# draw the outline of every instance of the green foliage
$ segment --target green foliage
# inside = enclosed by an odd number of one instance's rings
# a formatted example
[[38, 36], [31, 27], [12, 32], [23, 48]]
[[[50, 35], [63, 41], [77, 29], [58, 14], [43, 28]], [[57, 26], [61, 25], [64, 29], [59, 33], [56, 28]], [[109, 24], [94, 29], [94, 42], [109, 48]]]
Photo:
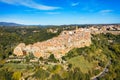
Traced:
[[53, 66], [52, 72], [55, 73], [60, 73], [62, 70], [63, 69], [61, 65], [57, 65]]
[[52, 75], [52, 76], [50, 80], [62, 80], [61, 76], [59, 74], [56, 74]]
[[55, 62], [57, 62], [56, 57], [55, 59], [54, 54], [51, 54], [48, 59], [48, 61]]
[[33, 54], [34, 53], [29, 53], [29, 54], [25, 56], [26, 61], [27, 63], [31, 61], [30, 60], [35, 58]]
[[4, 69], [0, 70], [0, 80], [13, 80], [11, 79], [12, 75], [12, 72], [10, 71], [7, 70], [9, 69]]
[[39, 60], [42, 61], [43, 61], [43, 57], [40, 57]]
[[[21, 42], [26, 44], [30, 44], [41, 41], [47, 40], [53, 37], [58, 36], [61, 31], [60, 29], [57, 33], [53, 33], [47, 32], [48, 28], [32, 27], [23, 27], [25, 28], [17, 27], [11, 27], [13, 28], [9, 27], [0, 27], [0, 59], [3, 59], [8, 58], [9, 54], [10, 56], [11, 54], [13, 51], [13, 50], [15, 47], [16, 46], [20, 43], [21, 43]], [[33, 32], [36, 31], [38, 32]]]
[[[90, 64], [95, 67], [96, 66], [100, 66], [98, 67], [104, 68], [108, 61], [111, 60], [112, 64], [111, 62], [111, 68], [108, 69], [110, 72], [102, 78], [101, 76], [99, 79], [104, 79], [105, 76], [105, 80], [110, 79], [108, 80], [119, 79], [119, 75], [120, 73], [118, 72], [119, 70], [119, 68], [117, 68], [119, 64], [117, 63], [119, 63], [120, 51], [120, 35], [115, 35], [108, 33], [107, 34], [103, 34], [91, 35], [93, 36], [92, 39], [92, 45], [88, 47], [80, 48], [75, 48], [70, 51], [66, 54], [67, 55], [63, 57], [63, 59], [69, 61], [67, 62], [72, 63], [72, 67], [73, 67], [75, 66], [83, 69], [79, 69], [83, 71], [81, 72], [85, 71], [84, 68], [87, 69], [86, 66], [88, 67]], [[102, 71], [98, 69], [99, 70], [94, 70], [95, 68], [93, 70], [91, 66], [91, 68], [92, 72], [90, 71], [89, 71], [90, 69], [87, 71], [90, 72], [90, 75], [94, 75], [92, 74], [96, 75], [100, 73]], [[84, 61], [82, 58], [74, 59], [79, 56], [83, 56], [84, 57]], [[84, 65], [84, 67], [82, 68], [83, 67], [78, 64]], [[110, 39], [113, 42], [109, 42]], [[90, 63], [86, 63], [86, 61], [88, 62]], [[84, 63], [81, 63], [82, 62]], [[89, 65], [86, 65], [87, 64]], [[112, 76], [114, 77], [111, 77]]]
[[72, 58], [69, 60], [68, 61], [71, 65], [72, 63], [72, 65], [74, 68], [77, 67], [82, 71], [80, 72], [87, 73], [88, 73], [88, 71], [92, 70], [93, 66], [93, 65], [86, 60], [85, 60], [83, 56], [79, 56]]
[[5, 64], [4, 64], [3, 68], [9, 68], [13, 70], [17, 70], [28, 69], [27, 67], [31, 67], [32, 69], [32, 65], [30, 65], [19, 63], [20, 64], [12, 63], [7, 63]]
[[13, 73], [12, 80], [20, 80], [20, 79], [22, 75], [21, 76], [22, 73], [18, 71], [17, 71]]
[[110, 49], [114, 51], [118, 57], [119, 55], [120, 57], [120, 44], [115, 44], [110, 46], [112, 47]]
[[34, 77], [39, 80], [46, 80], [44, 79], [48, 78], [49, 74], [48, 72], [40, 68], [40, 69], [37, 70], [33, 76]]
[[68, 68], [71, 69], [72, 68], [72, 64], [68, 64]]
[[28, 55], [30, 59], [34, 59], [35, 58], [33, 54], [34, 53], [29, 53], [29, 55]]
[[87, 74], [83, 74], [80, 70], [79, 68], [75, 68], [72, 70], [68, 71], [68, 76], [62, 80], [90, 80], [90, 76]]
[[29, 56], [25, 56], [25, 59], [28, 64], [30, 61], [30, 57]]
[[[31, 77], [33, 77], [39, 80], [44, 80], [48, 78], [51, 74], [50, 80], [90, 80], [90, 76], [91, 77], [100, 73], [105, 66], [108, 61], [111, 60], [111, 63], [109, 67], [108, 65], [108, 73], [101, 77], [98, 77], [98, 79], [103, 80], [119, 80], [120, 78], [120, 66], [119, 68], [120, 62], [120, 35], [115, 35], [109, 33], [105, 34], [102, 34], [92, 35], [92, 42], [91, 46], [82, 48], [75, 48], [68, 52], [62, 59], [67, 61], [69, 62], [68, 67], [69, 68], [65, 71], [62, 65], [56, 65], [52, 66], [52, 68], [46, 70], [40, 69], [42, 68], [39, 69], [40, 66], [37, 65], [37, 70], [35, 66], [35, 74]], [[19, 63], [4, 63], [6, 62], [2, 59], [8, 58], [8, 56], [12, 54], [13, 50], [17, 44], [18, 45], [21, 42], [23, 42], [27, 44], [31, 44], [35, 42], [42, 41], [46, 40], [59, 35], [59, 34], [62, 30], [62, 28], [59, 28], [58, 32], [56, 33], [47, 32], [48, 28], [41, 28], [37, 27], [27, 28], [14, 28], [4, 27], [0, 27], [0, 70], [0, 80], [18, 80], [23, 75], [17, 70], [24, 70], [28, 71], [28, 70], [33, 68], [32, 65], [25, 64]], [[42, 67], [46, 67], [45, 65], [50, 66], [48, 63], [48, 61], [53, 62], [57, 62], [57, 61], [52, 53], [47, 61], [45, 61], [46, 63], [44, 66], [42, 64]], [[29, 60], [34, 58], [32, 54], [31, 54], [27, 56], [26, 57], [26, 61], [29, 62]], [[100, 67], [100, 69], [95, 70], [96, 67]], [[70, 30], [75, 28], [69, 28], [66, 30]], [[44, 61], [44, 60], [45, 59], [41, 58], [39, 59]], [[55, 29], [54, 27], [51, 29]], [[36, 31], [38, 32], [33, 32]], [[113, 42], [108, 42], [111, 41]]]

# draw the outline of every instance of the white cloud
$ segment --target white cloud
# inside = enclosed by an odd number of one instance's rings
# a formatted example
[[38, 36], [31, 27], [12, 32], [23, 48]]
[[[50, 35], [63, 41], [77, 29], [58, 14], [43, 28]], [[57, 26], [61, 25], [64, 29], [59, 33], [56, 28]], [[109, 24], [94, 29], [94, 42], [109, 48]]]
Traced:
[[46, 14], [60, 14], [60, 12], [46, 12]]
[[72, 3], [71, 6], [76, 6], [80, 4], [79, 2], [75, 2], [77, 3]]
[[36, 9], [41, 10], [51, 10], [60, 9], [60, 7], [49, 6], [41, 4], [39, 4], [32, 0], [0, 0], [0, 2], [2, 2], [13, 5], [19, 5], [26, 6], [27, 7]]
[[101, 10], [100, 13], [109, 13], [113, 11], [114, 10]]

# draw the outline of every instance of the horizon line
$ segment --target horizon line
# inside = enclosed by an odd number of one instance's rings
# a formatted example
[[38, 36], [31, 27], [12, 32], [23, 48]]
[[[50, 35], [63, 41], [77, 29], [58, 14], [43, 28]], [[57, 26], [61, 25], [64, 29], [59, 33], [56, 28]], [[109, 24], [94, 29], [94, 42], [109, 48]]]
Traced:
[[107, 24], [109, 24], [107, 25], [112, 24], [120, 24], [120, 23], [83, 23], [75, 24], [77, 23], [65, 24], [27, 24], [14, 22], [6, 21], [7, 22], [1, 21], [0, 20], [0, 24], [1, 22], [6, 23], [12, 23], [20, 25], [29, 26], [33, 26], [31, 25], [37, 26], [44, 25], [42, 26], [53, 25], [99, 25], [97, 24], [101, 25], [104, 24], [102, 25]]

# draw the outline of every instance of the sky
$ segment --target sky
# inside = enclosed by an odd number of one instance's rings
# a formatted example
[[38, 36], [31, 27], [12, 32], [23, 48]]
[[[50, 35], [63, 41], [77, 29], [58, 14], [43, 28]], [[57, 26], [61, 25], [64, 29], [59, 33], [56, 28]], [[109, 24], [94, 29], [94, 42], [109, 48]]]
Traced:
[[55, 25], [80, 24], [105, 24], [116, 23], [120, 23], [120, 0], [0, 0], [0, 22], [13, 22], [22, 24], [33, 25]]

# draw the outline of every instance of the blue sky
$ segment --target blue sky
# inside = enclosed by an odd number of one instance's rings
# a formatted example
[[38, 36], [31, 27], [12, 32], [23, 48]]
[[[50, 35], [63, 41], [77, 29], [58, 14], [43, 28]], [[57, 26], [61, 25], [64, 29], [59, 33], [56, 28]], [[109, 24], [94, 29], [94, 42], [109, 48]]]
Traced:
[[55, 25], [72, 24], [89, 24], [106, 23], [120, 23], [120, 0], [0, 0], [0, 22], [13, 22], [17, 23], [35, 25], [33, 24], [50, 25]]

